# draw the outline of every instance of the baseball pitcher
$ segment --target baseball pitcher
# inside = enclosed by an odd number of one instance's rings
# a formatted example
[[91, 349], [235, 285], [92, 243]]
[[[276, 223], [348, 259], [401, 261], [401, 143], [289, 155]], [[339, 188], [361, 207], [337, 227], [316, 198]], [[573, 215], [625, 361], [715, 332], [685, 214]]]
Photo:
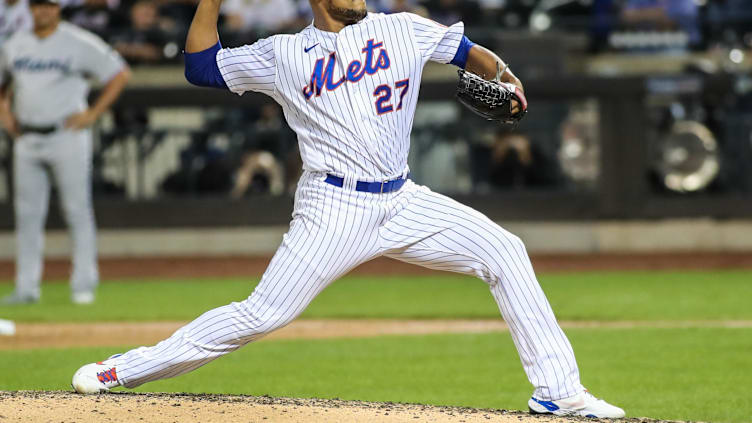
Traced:
[[269, 95], [282, 106], [287, 122], [296, 132], [305, 169], [297, 187], [292, 223], [256, 290], [245, 300], [211, 310], [155, 346], [139, 348], [98, 363], [85, 365], [73, 376], [73, 388], [80, 393], [102, 392], [117, 386], [136, 387], [142, 384], [186, 373], [292, 322], [326, 286], [362, 263], [381, 255], [433, 269], [473, 275], [485, 281], [507, 323], [534, 392], [528, 404], [531, 412], [598, 417], [623, 417], [624, 411], [592, 396], [581, 384], [577, 364], [569, 341], [561, 330], [534, 273], [523, 242], [475, 210], [411, 181], [407, 161], [412, 123], [424, 65], [430, 60], [462, 68], [458, 96], [463, 103], [485, 118], [512, 124], [522, 116], [527, 107], [521, 84], [497, 55], [465, 38], [462, 22], [446, 27], [411, 13], [369, 14], [364, 0], [310, 0], [314, 22], [298, 34], [273, 36], [238, 48], [221, 48], [216, 27], [221, 0], [201, 0], [186, 42], [186, 78], [196, 85], [219, 87], [240, 94], [251, 90]]
[[[32, 303], [39, 301], [43, 258], [43, 234], [52, 180], [56, 185], [73, 241], [73, 268], [71, 277], [72, 301], [78, 304], [88, 304], [94, 301], [98, 278], [95, 225], [91, 201], [91, 171], [92, 135], [89, 128], [119, 95], [129, 78], [129, 70], [121, 58], [97, 36], [60, 20], [59, 0], [31, 0], [34, 31], [18, 31], [0, 49], [0, 105], [11, 95], [12, 111], [5, 111], [0, 121], [14, 140], [14, 185], [17, 246], [15, 292], [1, 301], [6, 304]], [[92, 106], [88, 107], [89, 75], [107, 84]]]

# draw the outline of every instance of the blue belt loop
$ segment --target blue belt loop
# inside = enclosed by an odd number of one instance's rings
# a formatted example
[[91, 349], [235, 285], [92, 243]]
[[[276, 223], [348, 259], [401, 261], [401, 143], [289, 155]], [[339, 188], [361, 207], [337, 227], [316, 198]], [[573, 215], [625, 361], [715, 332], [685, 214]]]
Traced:
[[341, 178], [334, 175], [328, 174], [327, 173], [327, 177], [324, 182], [325, 182], [338, 187], [343, 187], [344, 183], [344, 178]]

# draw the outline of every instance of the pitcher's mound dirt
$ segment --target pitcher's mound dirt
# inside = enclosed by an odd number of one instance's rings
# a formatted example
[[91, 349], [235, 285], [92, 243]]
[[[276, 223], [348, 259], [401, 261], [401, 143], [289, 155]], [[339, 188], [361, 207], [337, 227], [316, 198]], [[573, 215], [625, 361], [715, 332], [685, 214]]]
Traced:
[[[303, 423], [334, 422], [376, 422], [383, 423], [410, 422], [438, 422], [563, 423], [588, 421], [589, 419], [533, 416], [526, 413], [497, 410], [403, 404], [313, 399], [296, 399], [242, 396], [178, 394], [153, 394], [113, 393], [91, 396], [79, 395], [67, 392], [0, 392], [0, 422], [74, 423], [97, 422], [148, 422], [152, 423], [215, 422], [227, 423], [242, 422], [299, 422]], [[628, 422], [661, 423], [655, 420], [641, 419], [626, 419], [619, 421]]]

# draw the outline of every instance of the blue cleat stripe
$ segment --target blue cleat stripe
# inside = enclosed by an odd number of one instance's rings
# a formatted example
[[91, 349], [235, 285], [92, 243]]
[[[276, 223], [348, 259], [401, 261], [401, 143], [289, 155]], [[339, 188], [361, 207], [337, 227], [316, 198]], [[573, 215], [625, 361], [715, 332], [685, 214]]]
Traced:
[[554, 411], [559, 409], [559, 407], [551, 401], [542, 401], [532, 397], [531, 399], [537, 403], [543, 406], [549, 411]]

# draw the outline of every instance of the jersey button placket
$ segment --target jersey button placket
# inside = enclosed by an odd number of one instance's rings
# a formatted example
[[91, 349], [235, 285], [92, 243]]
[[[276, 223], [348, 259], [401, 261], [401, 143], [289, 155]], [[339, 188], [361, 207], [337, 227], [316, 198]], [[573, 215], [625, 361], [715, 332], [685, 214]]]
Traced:
[[[343, 46], [342, 40], [345, 39], [350, 28], [345, 28], [336, 35], [334, 46], [337, 58], [337, 67], [341, 73], [342, 77], [346, 77], [346, 63], [350, 63], [353, 59], [347, 55], [348, 51]], [[354, 87], [355, 85], [346, 80], [341, 87], [347, 94], [345, 97], [347, 102], [346, 106], [351, 110], [351, 113], [356, 113], [358, 109], [355, 107], [354, 100]], [[348, 130], [353, 133], [359, 133], [353, 125], [358, 124], [355, 122], [350, 122], [348, 125]], [[355, 185], [358, 181], [354, 181], [353, 189], [355, 189]], [[367, 144], [366, 149], [370, 150]], [[363, 141], [367, 143], [367, 139]]]

